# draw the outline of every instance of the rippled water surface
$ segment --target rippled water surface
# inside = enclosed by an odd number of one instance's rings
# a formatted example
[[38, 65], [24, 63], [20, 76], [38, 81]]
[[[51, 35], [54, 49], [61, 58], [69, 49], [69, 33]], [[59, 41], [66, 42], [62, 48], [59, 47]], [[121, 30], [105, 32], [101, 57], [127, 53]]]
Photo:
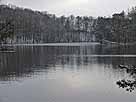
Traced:
[[118, 65], [131, 65], [136, 66], [136, 53], [135, 51], [136, 47], [112, 47], [95, 45], [83, 46], [16, 46], [16, 52], [12, 53], [5, 52], [0, 52], [0, 102], [135, 102], [136, 98], [136, 93], [135, 89], [136, 85], [135, 83], [131, 92], [127, 89], [129, 87], [121, 87], [116, 83], [120, 80], [127, 80], [136, 81], [136, 76], [135, 71], [133, 74], [129, 72], [124, 69], [120, 69]]

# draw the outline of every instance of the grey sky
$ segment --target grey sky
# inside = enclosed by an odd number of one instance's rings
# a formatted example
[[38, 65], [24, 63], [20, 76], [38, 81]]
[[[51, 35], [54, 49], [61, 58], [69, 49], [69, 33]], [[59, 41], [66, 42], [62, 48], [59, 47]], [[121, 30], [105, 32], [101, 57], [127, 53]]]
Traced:
[[133, 7], [131, 6], [136, 6], [136, 0], [5, 0], [5, 3], [9, 3], [17, 5], [23, 7], [31, 8], [31, 9], [43, 11], [48, 11], [49, 13], [53, 13], [58, 15], [58, 16], [62, 15], [66, 15], [67, 16], [72, 14], [77, 15], [94, 16], [109, 16], [116, 12], [121, 12], [123, 10], [128, 10], [126, 9]]

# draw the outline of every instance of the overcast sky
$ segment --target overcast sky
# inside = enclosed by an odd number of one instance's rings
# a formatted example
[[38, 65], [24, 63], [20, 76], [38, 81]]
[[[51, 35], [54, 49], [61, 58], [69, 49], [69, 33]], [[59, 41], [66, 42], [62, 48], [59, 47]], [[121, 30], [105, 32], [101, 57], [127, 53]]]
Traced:
[[5, 3], [10, 3], [18, 6], [30, 8], [36, 10], [44, 11], [48, 11], [49, 13], [53, 13], [57, 15], [58, 16], [62, 15], [66, 15], [67, 16], [72, 14], [76, 15], [87, 16], [95, 16], [93, 17], [100, 16], [111, 16], [113, 13], [118, 12], [122, 12], [120, 11], [124, 10], [126, 11], [127, 9], [133, 7], [131, 6], [136, 6], [136, 0], [5, 0]]

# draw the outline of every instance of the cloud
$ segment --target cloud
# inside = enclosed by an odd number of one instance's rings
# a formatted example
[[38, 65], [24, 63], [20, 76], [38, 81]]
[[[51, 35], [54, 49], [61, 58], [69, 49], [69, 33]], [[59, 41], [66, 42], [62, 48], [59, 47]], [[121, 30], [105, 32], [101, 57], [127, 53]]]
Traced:
[[126, 10], [132, 6], [135, 6], [136, 4], [136, 0], [6, 0], [6, 3], [11, 3], [20, 6], [30, 8], [37, 10], [48, 11], [52, 13], [54, 13], [58, 15], [69, 15], [71, 14], [78, 15], [99, 16], [110, 15], [115, 12], [121, 12], [122, 10]]

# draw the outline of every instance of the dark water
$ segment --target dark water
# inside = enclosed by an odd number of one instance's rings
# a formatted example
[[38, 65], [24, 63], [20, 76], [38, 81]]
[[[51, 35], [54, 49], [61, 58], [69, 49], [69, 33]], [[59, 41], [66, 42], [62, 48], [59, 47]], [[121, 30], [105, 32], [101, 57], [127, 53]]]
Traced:
[[[126, 90], [126, 87], [119, 87], [116, 81], [123, 80], [136, 80], [135, 73], [131, 74], [124, 69], [121, 69], [117, 66], [121, 64], [126, 65], [136, 65], [136, 58], [134, 55], [136, 54], [135, 47], [111, 47], [96, 45], [92, 45], [88, 46], [57, 46], [33, 46], [35, 47], [29, 46], [20, 46], [16, 47], [16, 53], [0, 53], [0, 102], [135, 102], [136, 98], [135, 83], [132, 92]], [[128, 56], [121, 56], [126, 55]]]

